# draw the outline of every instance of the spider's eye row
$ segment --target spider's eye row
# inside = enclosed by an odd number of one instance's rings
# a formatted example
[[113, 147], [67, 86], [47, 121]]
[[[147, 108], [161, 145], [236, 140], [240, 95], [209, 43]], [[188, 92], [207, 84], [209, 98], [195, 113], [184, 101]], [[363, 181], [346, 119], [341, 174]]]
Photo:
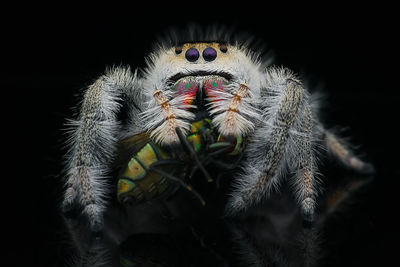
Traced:
[[186, 51], [185, 56], [185, 57], [189, 62], [193, 62], [196, 61], [199, 57], [199, 51], [195, 48], [190, 48]]
[[[188, 62], [193, 62], [197, 61], [200, 57], [200, 53], [201, 53], [204, 60], [208, 62], [215, 60], [217, 58], [218, 54], [216, 49], [210, 46], [205, 48], [202, 52], [202, 54], [198, 49], [194, 47], [190, 47], [190, 48], [186, 50], [185, 55], [186, 60], [190, 61]], [[226, 53], [228, 49], [226, 44], [219, 44], [219, 49], [222, 53]], [[176, 46], [175, 49], [175, 54], [177, 55], [181, 54], [184, 50], [182, 46]]]

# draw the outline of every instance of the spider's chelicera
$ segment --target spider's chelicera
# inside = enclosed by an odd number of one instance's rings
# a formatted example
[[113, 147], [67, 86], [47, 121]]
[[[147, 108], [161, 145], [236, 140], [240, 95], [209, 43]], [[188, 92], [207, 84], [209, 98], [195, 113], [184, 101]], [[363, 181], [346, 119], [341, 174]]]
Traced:
[[[204, 200], [187, 181], [193, 172], [201, 172], [209, 181], [213, 181], [207, 171], [208, 166], [214, 162], [231, 166], [231, 155], [240, 155], [240, 160], [234, 164], [233, 180], [224, 215], [233, 216], [241, 214], [254, 205], [262, 203], [281, 182], [287, 176], [299, 208], [304, 219], [311, 222], [315, 219], [316, 201], [320, 186], [316, 174], [317, 168], [316, 151], [321, 145], [348, 167], [360, 172], [371, 172], [373, 167], [360, 159], [334, 134], [325, 128], [318, 119], [318, 112], [302, 82], [290, 70], [271, 66], [245, 43], [222, 40], [218, 41], [187, 42], [174, 45], [163, 45], [148, 57], [146, 70], [140, 72], [121, 67], [111, 68], [88, 88], [84, 95], [78, 119], [69, 121], [72, 127], [66, 161], [66, 188], [63, 205], [67, 209], [79, 205], [88, 220], [92, 230], [101, 230], [103, 226], [103, 215], [107, 207], [108, 194], [112, 193], [109, 176], [114, 159], [119, 157], [121, 146], [130, 152], [119, 172], [118, 183], [118, 198], [122, 203], [134, 201], [147, 201], [163, 193], [171, 183], [180, 185], [193, 192], [204, 205]], [[189, 169], [185, 168], [184, 157], [189, 158], [194, 162]], [[126, 111], [128, 119], [120, 120], [119, 114]]]

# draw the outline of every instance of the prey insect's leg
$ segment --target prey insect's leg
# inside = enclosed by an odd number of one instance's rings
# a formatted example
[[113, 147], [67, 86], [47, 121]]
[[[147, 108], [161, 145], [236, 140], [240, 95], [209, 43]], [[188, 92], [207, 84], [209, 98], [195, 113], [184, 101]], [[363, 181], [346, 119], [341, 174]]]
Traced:
[[[215, 143], [213, 144], [217, 144], [220, 146], [215, 146], [214, 145], [213, 148], [218, 147], [219, 149], [212, 152], [208, 153], [206, 157], [203, 159], [201, 161], [202, 167], [211, 163], [215, 163], [214, 157], [224, 153], [225, 152], [232, 147], [232, 143], [222, 142], [219, 143]], [[189, 175], [189, 178], [193, 177], [194, 174], [198, 169], [199, 168], [196, 164], [192, 169]], [[212, 145], [210, 145], [209, 148], [211, 148], [212, 146]]]
[[179, 128], [176, 128], [176, 132], [178, 136], [180, 141], [183, 145], [189, 152], [192, 157], [195, 161], [196, 165], [202, 172], [204, 174], [207, 181], [208, 182], [212, 182], [213, 180], [208, 173], [202, 164], [197, 156], [197, 155], [192, 146]]
[[189, 191], [195, 195], [200, 201], [203, 206], [207, 205], [206, 204], [206, 203], [200, 194], [189, 185], [184, 182], [183, 180], [168, 173], [164, 171], [157, 168], [156, 167], [156, 166], [161, 165], [163, 165], [161, 160], [161, 164], [153, 165], [155, 164], [150, 165], [149, 170], [151, 170], [162, 176], [163, 176], [171, 180], [176, 182]]
[[85, 93], [78, 119], [69, 123], [72, 128], [69, 143], [70, 148], [66, 163], [67, 167], [66, 180], [67, 187], [62, 205], [64, 210], [67, 211], [78, 204], [83, 208], [83, 213], [87, 216], [91, 229], [97, 231], [101, 229], [103, 224], [103, 213], [106, 207], [106, 194], [108, 193], [107, 176], [107, 169], [115, 150], [119, 125], [117, 118], [117, 114], [121, 106], [119, 102], [124, 91], [135, 87], [136, 77], [132, 75], [129, 69], [116, 68], [109, 71], [98, 79], [89, 87]]

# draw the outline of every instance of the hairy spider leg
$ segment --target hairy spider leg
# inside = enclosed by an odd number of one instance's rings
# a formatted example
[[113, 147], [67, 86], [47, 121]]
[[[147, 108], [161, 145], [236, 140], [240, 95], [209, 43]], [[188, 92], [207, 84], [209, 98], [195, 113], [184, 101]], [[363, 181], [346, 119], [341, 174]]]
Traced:
[[91, 230], [98, 231], [103, 228], [103, 213], [106, 208], [106, 197], [109, 192], [107, 167], [111, 162], [115, 152], [119, 127], [117, 115], [120, 110], [121, 106], [120, 102], [124, 93], [137, 86], [136, 75], [132, 74], [129, 68], [125, 69], [121, 68], [113, 68], [95, 81], [85, 92], [78, 119], [69, 121], [67, 125], [71, 127], [71, 135], [68, 141], [69, 149], [66, 162], [66, 189], [62, 206], [65, 211], [77, 204], [83, 206], [83, 213], [89, 220]]
[[297, 198], [301, 205], [301, 209], [304, 218], [308, 221], [313, 221], [314, 214], [316, 193], [314, 188], [315, 180], [314, 174], [315, 170], [314, 161], [314, 157], [312, 149], [312, 115], [309, 106], [305, 106], [301, 113], [299, 111], [300, 135], [293, 134], [293, 139], [296, 139], [297, 149], [295, 153], [296, 164], [295, 165], [295, 177], [294, 184]]
[[[300, 111], [305, 111], [308, 105], [305, 90], [297, 79], [287, 70], [280, 70], [272, 69], [266, 74], [268, 75], [269, 91], [277, 97], [264, 99], [266, 108], [273, 104], [278, 108], [269, 114], [268, 121], [263, 125], [256, 129], [255, 134], [256, 138], [260, 142], [251, 142], [247, 148], [247, 158], [244, 164], [248, 166], [236, 181], [235, 189], [232, 193], [231, 201], [228, 204], [226, 212], [229, 214], [234, 214], [240, 211], [247, 209], [250, 205], [259, 203], [262, 199], [270, 194], [271, 190], [276, 189], [280, 182], [285, 161], [297, 170], [294, 183], [296, 196], [305, 219], [312, 220], [314, 212], [316, 192], [315, 190], [314, 167], [309, 165], [313, 163], [312, 156], [311, 142], [308, 141], [309, 135], [307, 132], [311, 124], [310, 118], [301, 119], [307, 123], [299, 123]], [[306, 132], [305, 136], [301, 135], [302, 144], [294, 144], [293, 148], [286, 144], [294, 139], [291, 130], [294, 130], [293, 124], [298, 126], [307, 125], [306, 129], [298, 129], [302, 132]], [[299, 154], [306, 153], [300, 158], [296, 158]], [[260, 150], [260, 146], [266, 147]], [[277, 101], [272, 104], [271, 101]]]
[[375, 172], [375, 170], [372, 164], [363, 161], [355, 155], [353, 151], [340, 138], [330, 131], [325, 129], [321, 125], [320, 129], [322, 133], [321, 137], [326, 147], [330, 153], [346, 166], [357, 171], [357, 172], [367, 174], [371, 174]]

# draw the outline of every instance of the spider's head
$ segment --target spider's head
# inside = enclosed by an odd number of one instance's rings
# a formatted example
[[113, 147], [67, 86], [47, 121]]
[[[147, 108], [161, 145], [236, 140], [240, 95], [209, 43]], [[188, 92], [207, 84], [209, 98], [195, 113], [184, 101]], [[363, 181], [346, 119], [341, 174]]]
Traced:
[[146, 90], [160, 90], [164, 92], [170, 91], [176, 89], [178, 83], [190, 80], [200, 82], [215, 78], [224, 83], [234, 83], [238, 84], [243, 83], [251, 85], [262, 67], [257, 54], [248, 49], [244, 46], [236, 44], [236, 45], [223, 42], [213, 41], [211, 42], [192, 42], [179, 44], [168, 48], [161, 48], [158, 52], [151, 54], [147, 61], [148, 65], [146, 73]]
[[[168, 47], [163, 47], [149, 56], [143, 84], [143, 92], [149, 97], [145, 113], [147, 130], [152, 131], [154, 136], [162, 142], [168, 143], [178, 141], [172, 130], [167, 133], [167, 127], [162, 125], [171, 125], [170, 129], [182, 128], [186, 132], [192, 121], [210, 118], [218, 128], [220, 133], [225, 135], [242, 136], [253, 127], [246, 113], [251, 109], [249, 103], [251, 98], [250, 94], [257, 93], [262, 83], [262, 65], [257, 55], [242, 45], [216, 41], [208, 42], [188, 42]], [[253, 89], [250, 93], [247, 88], [242, 100], [238, 101], [244, 87]], [[239, 105], [243, 107], [239, 114], [235, 107]], [[234, 116], [225, 112], [229, 110], [237, 113]], [[170, 136], [174, 138], [166, 138]]]
[[243, 45], [226, 43], [222, 41], [212, 41], [210, 42], [191, 42], [174, 45], [167, 48], [163, 47], [156, 52], [150, 55], [148, 59], [147, 77], [153, 81], [158, 81], [162, 83], [152, 84], [162, 91], [166, 87], [171, 85], [171, 82], [175, 82], [183, 77], [190, 76], [198, 76], [217, 75], [229, 80], [234, 80], [244, 82], [249, 82], [244, 80], [248, 80], [251, 75], [250, 71], [258, 71], [261, 66], [261, 62], [259, 59], [258, 54], [252, 51]]

